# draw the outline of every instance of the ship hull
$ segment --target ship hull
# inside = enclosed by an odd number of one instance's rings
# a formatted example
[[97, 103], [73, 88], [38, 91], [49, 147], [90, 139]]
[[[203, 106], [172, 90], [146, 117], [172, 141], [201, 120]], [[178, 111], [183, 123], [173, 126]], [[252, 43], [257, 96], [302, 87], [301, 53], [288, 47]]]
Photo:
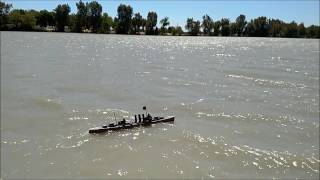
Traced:
[[117, 131], [125, 129], [130, 129], [136, 127], [143, 126], [147, 126], [152, 124], [159, 123], [173, 122], [175, 118], [174, 116], [169, 116], [167, 117], [159, 118], [155, 118], [148, 122], [136, 123], [128, 123], [120, 125], [112, 126], [114, 127], [107, 126], [97, 127], [89, 129], [89, 133], [92, 134], [104, 133], [108, 132]]

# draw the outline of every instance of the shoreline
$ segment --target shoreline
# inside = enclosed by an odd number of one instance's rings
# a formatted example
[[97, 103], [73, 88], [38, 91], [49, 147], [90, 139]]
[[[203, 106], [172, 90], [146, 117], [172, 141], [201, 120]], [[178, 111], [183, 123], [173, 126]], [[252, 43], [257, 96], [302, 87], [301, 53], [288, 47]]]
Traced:
[[123, 36], [121, 35], [128, 36], [138, 36], [157, 37], [190, 37], [209, 38], [216, 38], [214, 37], [225, 38], [265, 38], [272, 39], [270, 38], [279, 39], [310, 39], [319, 40], [320, 38], [315, 38], [297, 37], [272, 37], [266, 36], [268, 37], [254, 36], [215, 36], [201, 35], [193, 36], [188, 34], [180, 35], [152, 35], [134, 34], [126, 34], [108, 33], [93, 33], [85, 32], [81, 33], [77, 32], [67, 32], [49, 31], [28, 31], [10, 30], [0, 30], [0, 34], [2, 32], [22, 32], [47, 33], [55, 33], [60, 34], [58, 33], [75, 34], [81, 34], [86, 35], [84, 34], [97, 35], [116, 35]]

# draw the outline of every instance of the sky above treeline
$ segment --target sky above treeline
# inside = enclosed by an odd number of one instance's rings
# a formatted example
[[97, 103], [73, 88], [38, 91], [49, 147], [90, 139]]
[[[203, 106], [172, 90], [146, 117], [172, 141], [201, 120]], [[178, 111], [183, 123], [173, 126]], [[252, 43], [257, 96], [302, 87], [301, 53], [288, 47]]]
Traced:
[[[219, 20], [222, 18], [228, 18], [233, 21], [241, 14], [245, 14], [248, 21], [259, 16], [265, 16], [268, 18], [277, 18], [287, 22], [294, 21], [298, 23], [303, 22], [307, 26], [314, 24], [315, 25], [319, 25], [319, 0], [269, 0], [265, 1], [257, 0], [226, 0], [222, 1], [218, 0], [187, 0], [189, 1], [181, 0], [133, 0], [129, 1], [111, 0], [96, 0], [102, 5], [103, 11], [114, 17], [117, 15], [117, 8], [121, 3], [129, 5], [133, 8], [133, 12], [135, 13], [139, 12], [143, 17], [146, 17], [149, 11], [155, 11], [158, 15], [158, 22], [166, 16], [169, 17], [170, 25], [176, 25], [185, 26], [187, 17], [192, 17], [197, 20], [201, 21], [204, 14], [207, 14], [212, 17], [214, 21]], [[51, 11], [59, 4], [69, 4], [72, 14], [77, 12], [76, 4], [80, 0], [35, 0], [31, 1], [27, 0], [4, 0], [4, 2], [12, 4], [14, 9], [31, 9], [40, 10], [44, 9]], [[86, 0], [82, 2], [91, 2]]]

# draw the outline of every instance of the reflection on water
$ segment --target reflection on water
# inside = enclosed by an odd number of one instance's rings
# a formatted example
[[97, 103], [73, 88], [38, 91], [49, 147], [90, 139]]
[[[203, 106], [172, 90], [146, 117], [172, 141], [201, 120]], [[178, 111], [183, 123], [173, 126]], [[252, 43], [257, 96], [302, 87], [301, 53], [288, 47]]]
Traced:
[[[319, 44], [317, 40], [304, 39], [240, 38], [223, 38], [128, 36], [51, 33], [2, 32], [1, 77], [1, 170], [3, 178], [112, 178], [169, 178], [173, 179], [194, 178], [234, 178], [317, 179], [319, 175], [319, 70]], [[177, 120], [172, 124], [161, 124], [96, 135], [88, 134], [88, 129], [124, 118], [134, 120], [133, 114], [140, 113], [142, 105], [147, 105], [149, 113], [162, 116], [175, 115]]]

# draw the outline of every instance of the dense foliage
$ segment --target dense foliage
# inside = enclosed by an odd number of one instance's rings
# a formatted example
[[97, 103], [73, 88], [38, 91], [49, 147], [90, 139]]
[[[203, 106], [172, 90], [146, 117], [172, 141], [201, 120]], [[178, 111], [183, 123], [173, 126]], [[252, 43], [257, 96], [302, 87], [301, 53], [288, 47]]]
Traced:
[[161, 27], [160, 30], [160, 34], [162, 35], [166, 33], [167, 33], [167, 28], [166, 27], [170, 25], [169, 19], [170, 18], [166, 17], [160, 20]]
[[203, 17], [202, 23], [201, 25], [203, 29], [203, 33], [206, 35], [211, 35], [213, 28], [214, 24], [213, 20], [210, 16], [206, 14], [206, 15], [203, 16], [202, 19]]
[[68, 21], [68, 17], [70, 12], [70, 8], [68, 4], [61, 4], [63, 5], [58, 5], [54, 10], [55, 14], [56, 26], [57, 31], [62, 32], [64, 32], [65, 26], [67, 25]]
[[118, 7], [117, 12], [118, 13], [117, 22], [116, 32], [120, 34], [128, 34], [129, 30], [130, 30], [130, 26], [132, 26], [132, 23], [131, 23], [133, 11], [132, 7], [129, 5], [120, 4]]
[[158, 34], [158, 30], [156, 26], [157, 24], [157, 16], [156, 12], [151, 12], [153, 11], [149, 12], [147, 16], [146, 27], [146, 34], [151, 35], [156, 35]]
[[320, 26], [312, 25], [306, 28], [303, 23], [298, 24], [294, 21], [287, 23], [279, 19], [269, 19], [263, 16], [253, 19], [247, 20], [245, 15], [241, 14], [236, 18], [235, 22], [231, 22], [229, 18], [224, 18], [214, 21], [214, 19], [207, 14], [204, 15], [201, 22], [192, 18], [187, 18], [185, 28], [186, 32], [179, 26], [170, 26], [169, 17], [165, 17], [159, 21], [160, 25], [160, 30], [157, 26], [158, 20], [158, 16], [156, 12], [150, 11], [145, 19], [140, 13], [134, 13], [133, 8], [129, 5], [120, 4], [117, 9], [117, 16], [113, 18], [106, 13], [102, 13], [102, 6], [97, 1], [87, 2], [85, 3], [80, 0], [76, 5], [78, 11], [74, 14], [70, 14], [71, 10], [68, 4], [61, 4], [51, 11], [45, 10], [38, 11], [34, 10], [12, 9], [12, 5], [0, 1], [0, 12], [1, 30], [30, 31], [56, 31], [106, 33], [131, 34], [166, 35], [191, 35], [195, 36], [199, 35], [216, 36], [238, 36], [261, 37], [277, 37], [300, 38], [320, 38]]
[[187, 21], [185, 28], [187, 29], [190, 35], [195, 36], [199, 34], [200, 30], [200, 21], [194, 21], [193, 18], [188, 18]]
[[131, 28], [132, 33], [139, 33], [141, 29], [141, 27], [143, 27], [145, 19], [144, 21], [143, 17], [139, 14], [141, 13], [136, 13], [132, 19], [132, 30]]

